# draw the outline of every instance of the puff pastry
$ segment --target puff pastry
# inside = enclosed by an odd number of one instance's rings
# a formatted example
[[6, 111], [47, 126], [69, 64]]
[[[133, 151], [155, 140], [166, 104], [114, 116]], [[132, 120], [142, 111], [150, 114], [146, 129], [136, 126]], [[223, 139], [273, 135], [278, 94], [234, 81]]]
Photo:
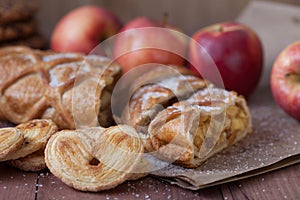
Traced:
[[24, 139], [24, 137], [21, 131], [17, 129], [13, 128], [1, 128], [0, 131], [0, 161], [3, 160], [9, 155], [15, 152], [19, 149], [20, 149], [23, 143]]
[[10, 166], [12, 166], [23, 171], [28, 171], [35, 172], [43, 170], [47, 168], [45, 161], [44, 150], [45, 149], [41, 149], [37, 151], [24, 157], [15, 160], [11, 160], [7, 162]]
[[209, 82], [194, 76], [187, 69], [173, 66], [168, 67], [164, 66], [160, 66], [145, 73], [135, 80], [131, 85], [132, 94], [127, 105], [124, 106], [121, 117], [115, 117], [119, 123], [124, 123], [132, 126], [137, 129], [142, 140], [146, 151], [159, 158], [186, 167], [194, 168], [200, 165], [207, 159], [223, 149], [233, 144], [252, 131], [252, 126], [251, 115], [245, 99], [234, 92], [229, 92], [223, 89], [215, 88], [215, 86]]
[[164, 66], [159, 66], [141, 75], [133, 84], [132, 87], [136, 88], [122, 114], [120, 122], [133, 126], [140, 134], [140, 136], [143, 140], [145, 149], [149, 151], [153, 149], [147, 134], [148, 125], [158, 112], [174, 102], [186, 99], [196, 91], [200, 90], [207, 87], [212, 87], [212, 84], [202, 79], [196, 77], [187, 69], [174, 66], [170, 67]]
[[112, 118], [109, 105], [110, 100], [110, 96], [113, 86], [121, 74], [121, 68], [106, 58], [101, 56], [85, 56], [81, 54], [73, 53], [57, 53], [49, 51], [43, 51], [35, 50], [25, 47], [18, 46], [16, 47], [5, 47], [0, 49], [0, 69], [1, 73], [0, 86], [0, 120], [7, 120], [17, 124], [28, 121], [32, 119], [41, 118], [51, 119], [57, 124], [60, 129], [73, 129], [82, 126], [94, 126], [99, 122], [101, 126], [109, 126], [112, 122]]
[[46, 146], [45, 153], [45, 158], [47, 166], [53, 174], [59, 178], [68, 185], [76, 189], [84, 191], [98, 191], [112, 188], [129, 179], [141, 160], [143, 152], [143, 147], [135, 130], [131, 127], [124, 125], [115, 126], [105, 129], [98, 127], [93, 128], [79, 129], [74, 131], [66, 130], [59, 132], [52, 136]]
[[[36, 119], [19, 125], [15, 128], [8, 128], [10, 129], [19, 134], [23, 137], [23, 142], [22, 140], [21, 146], [14, 151], [8, 154], [4, 157], [0, 159], [0, 161], [4, 161], [13, 160], [25, 157], [39, 150], [44, 148], [51, 135], [53, 135], [58, 129], [56, 125], [54, 124], [52, 120], [40, 119]], [[0, 144], [4, 144], [8, 145], [10, 140], [6, 140], [8, 141], [2, 141]], [[1, 131], [9, 129], [7, 128], [2, 128], [4, 129], [0, 129]], [[9, 138], [14, 138], [11, 136], [9, 136]], [[17, 144], [17, 142], [14, 143]], [[14, 134], [9, 134], [12, 135]]]
[[252, 131], [251, 115], [244, 98], [238, 95], [234, 92], [229, 92], [225, 90], [216, 88], [209, 88], [199, 91], [186, 100], [175, 103], [159, 113], [151, 122], [148, 129], [153, 146], [155, 150], [155, 155], [162, 159], [187, 167], [196, 167], [216, 153], [240, 140]]

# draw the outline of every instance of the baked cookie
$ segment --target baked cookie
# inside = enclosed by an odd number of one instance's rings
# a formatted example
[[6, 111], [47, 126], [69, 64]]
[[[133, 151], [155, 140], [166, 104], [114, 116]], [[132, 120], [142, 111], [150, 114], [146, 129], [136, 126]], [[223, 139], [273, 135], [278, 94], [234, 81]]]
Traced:
[[14, 160], [11, 160], [7, 162], [9, 165], [14, 167], [23, 171], [28, 171], [35, 172], [40, 171], [47, 168], [45, 161], [44, 153], [44, 149], [41, 149], [25, 157]]
[[37, 22], [33, 19], [31, 19], [27, 21], [17, 22], [10, 24], [0, 26], [0, 42], [4, 42], [18, 39], [26, 37], [32, 34], [37, 31]]
[[56, 125], [52, 122], [52, 120], [41, 119], [37, 119], [18, 125], [15, 129], [19, 131], [20, 131], [24, 138], [21, 148], [16, 151], [9, 154], [7, 156], [0, 160], [1, 161], [13, 160], [21, 158], [33, 153], [45, 147], [46, 144], [51, 135], [53, 135], [58, 129]]
[[99, 127], [83, 129], [74, 131], [69, 130], [65, 130], [57, 133], [52, 136], [46, 146], [45, 153], [45, 158], [47, 166], [54, 175], [73, 188], [84, 191], [99, 191], [113, 188], [129, 179], [142, 159], [143, 153], [143, 147], [135, 130], [131, 127], [124, 125], [115, 126], [105, 129]]
[[38, 9], [38, 4], [36, 0], [29, 0], [31, 1], [25, 0], [1, 0], [0, 3], [0, 25], [8, 24], [14, 22], [18, 21], [22, 21], [30, 18], [35, 14]]
[[3, 128], [1, 129], [0, 130], [0, 161], [6, 160], [6, 158], [10, 155], [14, 153], [20, 149], [24, 141], [24, 137], [21, 131], [17, 129], [13, 128]]

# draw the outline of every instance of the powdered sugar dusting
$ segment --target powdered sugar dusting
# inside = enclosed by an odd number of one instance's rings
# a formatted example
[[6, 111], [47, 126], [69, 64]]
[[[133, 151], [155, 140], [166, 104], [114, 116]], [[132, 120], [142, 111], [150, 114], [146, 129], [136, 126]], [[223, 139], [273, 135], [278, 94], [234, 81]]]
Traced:
[[[7, 199], [5, 195], [6, 190], [7, 191], [16, 191], [20, 189], [22, 189], [23, 194], [28, 194], [32, 192], [32, 188], [35, 188], [35, 184], [36, 184], [35, 180], [30, 177], [31, 174], [26, 172], [22, 173], [16, 173], [15, 171], [11, 170], [9, 166], [5, 165], [4, 163], [0, 163], [0, 189], [1, 199]], [[37, 186], [40, 187], [40, 185]], [[4, 192], [4, 197], [3, 195]]]
[[52, 54], [44, 56], [42, 58], [44, 62], [47, 62], [59, 59], [66, 58], [75, 58], [79, 56], [79, 54], [73, 53], [55, 53], [57, 54]]
[[164, 98], [168, 97], [169, 93], [165, 92], [158, 91], [154, 88], [158, 87], [155, 85], [148, 85], [141, 88], [133, 95], [132, 100], [133, 100], [130, 106], [131, 111], [132, 110], [136, 109], [137, 105], [137, 104], [141, 104], [138, 106], [142, 109], [140, 110], [144, 110], [149, 103], [154, 101], [156, 102], [160, 102], [156, 100], [162, 99], [166, 99]]
[[99, 55], [95, 55], [91, 54], [87, 56], [88, 61], [89, 60], [93, 60], [99, 62], [110, 62], [111, 60], [107, 57]]
[[71, 64], [70, 63], [57, 65], [57, 66], [49, 71], [50, 77], [50, 81], [49, 83], [51, 87], [58, 87], [65, 84], [66, 80], [64, 79], [70, 80], [75, 78], [76, 76], [76, 72], [77, 72], [80, 65], [80, 62], [75, 62]]
[[235, 97], [235, 95], [231, 95], [233, 94], [223, 89], [217, 88], [206, 88], [206, 89], [198, 91], [192, 96], [187, 100], [191, 102], [198, 101], [221, 101], [225, 103], [233, 102]]
[[[189, 90], [189, 91], [193, 90], [192, 83], [195, 82], [199, 84], [199, 79], [193, 76], [184, 76], [183, 75], [179, 76], [171, 77], [160, 82], [157, 84], [163, 87], [167, 88], [171, 90], [176, 94], [179, 90], [184, 90], [182, 89], [184, 88]], [[181, 88], [182, 86], [183, 88]]]

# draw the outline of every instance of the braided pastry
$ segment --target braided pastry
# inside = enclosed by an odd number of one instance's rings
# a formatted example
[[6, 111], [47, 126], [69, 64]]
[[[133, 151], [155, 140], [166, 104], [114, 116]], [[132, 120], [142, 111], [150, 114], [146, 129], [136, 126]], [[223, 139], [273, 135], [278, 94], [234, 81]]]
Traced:
[[0, 120], [7, 120], [17, 124], [28, 121], [32, 119], [41, 118], [51, 119], [57, 124], [60, 129], [72, 129], [76, 128], [76, 123], [81, 124], [78, 126], [91, 126], [95, 125], [99, 122], [101, 126], [107, 126], [112, 123], [112, 119], [110, 110], [110, 97], [113, 86], [121, 73], [121, 68], [117, 65], [110, 62], [107, 58], [99, 56], [85, 56], [81, 54], [73, 53], [56, 53], [49, 51], [43, 51], [35, 50], [25, 47], [18, 46], [16, 47], [5, 47], [0, 49], [0, 69], [1, 73], [0, 86]]
[[[116, 116], [119, 122], [131, 125], [138, 130], [142, 139], [145, 150], [164, 160], [187, 167], [193, 168], [198, 166], [210, 157], [225, 148], [233, 144], [241, 139], [252, 130], [251, 114], [245, 100], [242, 96], [238, 96], [235, 92], [229, 92], [223, 89], [214, 88], [212, 84], [194, 76], [186, 73], [177, 67], [171, 67], [176, 73], [170, 73], [168, 67], [162, 66], [142, 75], [139, 83], [131, 83], [135, 88], [127, 106], [123, 110], [121, 117]], [[141, 79], [147, 79], [146, 83], [143, 85]], [[150, 83], [151, 77], [156, 80]], [[153, 73], [158, 71], [161, 73]]]
[[114, 187], [129, 179], [132, 175], [142, 158], [143, 151], [143, 147], [135, 130], [129, 126], [123, 125], [115, 126], [105, 129], [100, 127], [80, 129], [73, 131], [69, 130], [65, 130], [57, 133], [50, 138], [45, 150], [45, 158], [47, 166], [53, 174], [59, 178], [68, 185], [76, 189], [86, 191], [97, 191], [109, 189]]

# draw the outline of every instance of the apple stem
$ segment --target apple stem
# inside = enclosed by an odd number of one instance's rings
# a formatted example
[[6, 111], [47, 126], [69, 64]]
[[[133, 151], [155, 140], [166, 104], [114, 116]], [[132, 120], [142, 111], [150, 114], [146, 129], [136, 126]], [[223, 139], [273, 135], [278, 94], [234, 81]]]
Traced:
[[163, 21], [162, 19], [163, 26], [166, 26], [168, 22], [169, 16], [169, 15], [168, 11], [165, 11], [163, 15]]
[[287, 78], [291, 76], [292, 74], [293, 73], [288, 73], [283, 76], [286, 78]]
[[291, 73], [293, 72], [289, 73], [286, 73], [284, 76], [284, 78], [288, 79], [290, 81], [295, 82], [299, 84], [300, 82], [300, 78], [299, 74], [295, 73]]
[[219, 32], [223, 32], [223, 27], [221, 26], [219, 26], [218, 30]]

